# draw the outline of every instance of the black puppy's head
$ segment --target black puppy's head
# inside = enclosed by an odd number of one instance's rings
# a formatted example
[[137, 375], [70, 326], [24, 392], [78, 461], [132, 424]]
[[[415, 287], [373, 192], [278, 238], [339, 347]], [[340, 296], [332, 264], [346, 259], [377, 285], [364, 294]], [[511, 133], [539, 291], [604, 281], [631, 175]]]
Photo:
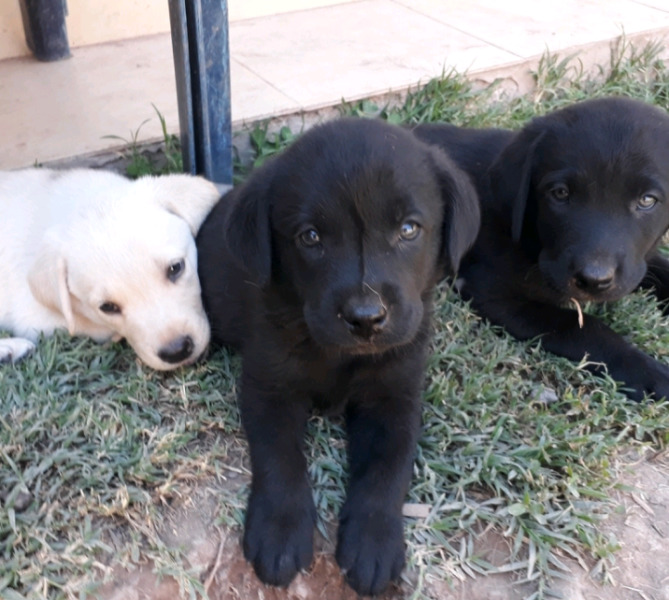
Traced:
[[491, 170], [492, 190], [498, 200], [512, 204], [512, 236], [538, 264], [543, 279], [562, 302], [570, 298], [587, 301], [606, 301], [620, 298], [638, 286], [646, 272], [646, 259], [655, 249], [669, 225], [669, 117], [664, 111], [641, 102], [622, 98], [602, 98], [583, 102], [531, 121], [500, 155]]
[[420, 142], [406, 130], [380, 121], [361, 119], [340, 119], [311, 129], [283, 153], [253, 174], [234, 198], [226, 224], [228, 249], [257, 285], [297, 306], [312, 338], [319, 346], [339, 353], [370, 354], [410, 342], [424, 321], [425, 309], [435, 283], [442, 274], [455, 271], [464, 252], [472, 245], [479, 227], [478, 201], [470, 181], [443, 153]]

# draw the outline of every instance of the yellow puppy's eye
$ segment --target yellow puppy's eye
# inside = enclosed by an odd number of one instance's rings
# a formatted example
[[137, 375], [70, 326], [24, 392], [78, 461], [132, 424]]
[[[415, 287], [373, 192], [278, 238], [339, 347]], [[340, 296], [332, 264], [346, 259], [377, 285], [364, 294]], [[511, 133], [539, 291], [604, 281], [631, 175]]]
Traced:
[[110, 315], [117, 314], [121, 314], [121, 310], [120, 306], [113, 302], [103, 302], [99, 307], [99, 310], [104, 313]]
[[648, 210], [654, 207], [658, 200], [654, 195], [650, 194], [644, 194], [637, 202], [637, 207], [641, 210]]
[[177, 280], [182, 274], [185, 269], [185, 261], [182, 259], [173, 263], [168, 267], [167, 272], [167, 276], [169, 280], [173, 282]]

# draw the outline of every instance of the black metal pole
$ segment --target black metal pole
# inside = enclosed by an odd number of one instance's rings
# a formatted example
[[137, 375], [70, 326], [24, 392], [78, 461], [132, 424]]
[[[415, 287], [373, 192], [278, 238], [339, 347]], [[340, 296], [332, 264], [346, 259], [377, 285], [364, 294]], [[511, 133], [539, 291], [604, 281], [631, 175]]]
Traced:
[[232, 144], [227, 0], [169, 0], [171, 27], [184, 167], [189, 172], [203, 175], [215, 183], [232, 184]]
[[53, 61], [68, 58], [70, 54], [65, 18], [67, 13], [65, 0], [19, 0], [27, 45], [39, 61]]

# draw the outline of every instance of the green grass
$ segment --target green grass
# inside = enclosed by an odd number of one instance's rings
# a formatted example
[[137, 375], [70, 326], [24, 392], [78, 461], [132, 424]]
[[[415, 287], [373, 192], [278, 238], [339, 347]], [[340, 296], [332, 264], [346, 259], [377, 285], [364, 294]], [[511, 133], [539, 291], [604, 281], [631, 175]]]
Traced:
[[[204, 591], [197, 574], [188, 566], [182, 549], [168, 547], [161, 536], [162, 512], [203, 486], [217, 490], [219, 524], [236, 528], [242, 522], [248, 476], [228, 483], [229, 470], [244, 472], [244, 445], [235, 400], [240, 358], [222, 349], [198, 366], [160, 374], [141, 365], [126, 345], [101, 345], [60, 335], [42, 342], [36, 354], [15, 367], [0, 367], [0, 598], [91, 598], [111, 566], [152, 562], [156, 572], [176, 577], [186, 598]], [[531, 583], [529, 598], [551, 597], [553, 581], [564, 574], [564, 557], [577, 557], [605, 575], [617, 540], [599, 535], [597, 523], [615, 508], [610, 500], [620, 451], [664, 447], [669, 436], [667, 402], [639, 405], [628, 402], [611, 379], [593, 377], [584, 367], [546, 353], [534, 344], [519, 342], [483, 322], [445, 284], [439, 292], [433, 350], [427, 373], [423, 425], [409, 501], [430, 506], [427, 519], [407, 519], [408, 577], [416, 598], [432, 598], [429, 581], [506, 570]], [[531, 117], [585, 98], [611, 94], [629, 95], [669, 108], [669, 70], [659, 59], [657, 45], [636, 49], [623, 41], [612, 49], [610, 62], [593, 74], [584, 73], [576, 57], [565, 59], [546, 54], [537, 72], [535, 90], [528, 96], [498, 99], [496, 86], [479, 90], [458, 73], [449, 73], [412, 92], [400, 106], [380, 106], [367, 101], [341, 106], [342, 114], [380, 117], [398, 123], [446, 120], [461, 125], [518, 127]], [[345, 436], [339, 422], [315, 417], [310, 422], [308, 452], [316, 502], [323, 521], [318, 526], [324, 534], [343, 500], [345, 479]], [[640, 292], [608, 307], [587, 307], [647, 351], [665, 360], [669, 352], [669, 324], [651, 296]], [[256, 166], [291, 142], [298, 133], [284, 129], [274, 136], [264, 123], [251, 132]], [[475, 541], [489, 526], [508, 541], [510, 552], [503, 564], [488, 564]]]
[[153, 155], [146, 150], [138, 140], [141, 129], [150, 119], [143, 121], [135, 130], [131, 131], [128, 138], [117, 135], [108, 135], [104, 138], [120, 141], [124, 145], [120, 153], [122, 158], [127, 161], [126, 174], [131, 178], [136, 178], [147, 175], [175, 173], [183, 173], [183, 163], [179, 138], [175, 135], [168, 133], [167, 122], [162, 114], [155, 105], [152, 105], [161, 126], [162, 140], [160, 151], [157, 155]]

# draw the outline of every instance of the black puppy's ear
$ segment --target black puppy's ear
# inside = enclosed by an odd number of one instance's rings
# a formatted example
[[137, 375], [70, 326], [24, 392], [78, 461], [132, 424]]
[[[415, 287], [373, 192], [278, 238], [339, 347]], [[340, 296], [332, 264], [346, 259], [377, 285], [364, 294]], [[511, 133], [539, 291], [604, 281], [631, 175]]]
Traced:
[[231, 193], [224, 223], [225, 243], [234, 260], [252, 279], [258, 286], [263, 287], [270, 281], [272, 264], [272, 244], [270, 219], [271, 203], [271, 184], [274, 172], [273, 165], [266, 165], [251, 175], [247, 181]]
[[512, 240], [517, 243], [520, 241], [522, 233], [530, 190], [534, 154], [539, 143], [543, 137], [543, 132], [538, 134], [530, 129], [526, 129], [517, 134], [513, 140], [505, 147], [495, 160], [490, 169], [490, 182], [492, 194], [496, 201], [510, 204], [512, 217], [511, 224]]
[[442, 254], [449, 275], [455, 275], [462, 259], [466, 252], [473, 246], [480, 228], [480, 209], [478, 195], [468, 175], [440, 150], [431, 147], [431, 153], [445, 208], [442, 237]]

